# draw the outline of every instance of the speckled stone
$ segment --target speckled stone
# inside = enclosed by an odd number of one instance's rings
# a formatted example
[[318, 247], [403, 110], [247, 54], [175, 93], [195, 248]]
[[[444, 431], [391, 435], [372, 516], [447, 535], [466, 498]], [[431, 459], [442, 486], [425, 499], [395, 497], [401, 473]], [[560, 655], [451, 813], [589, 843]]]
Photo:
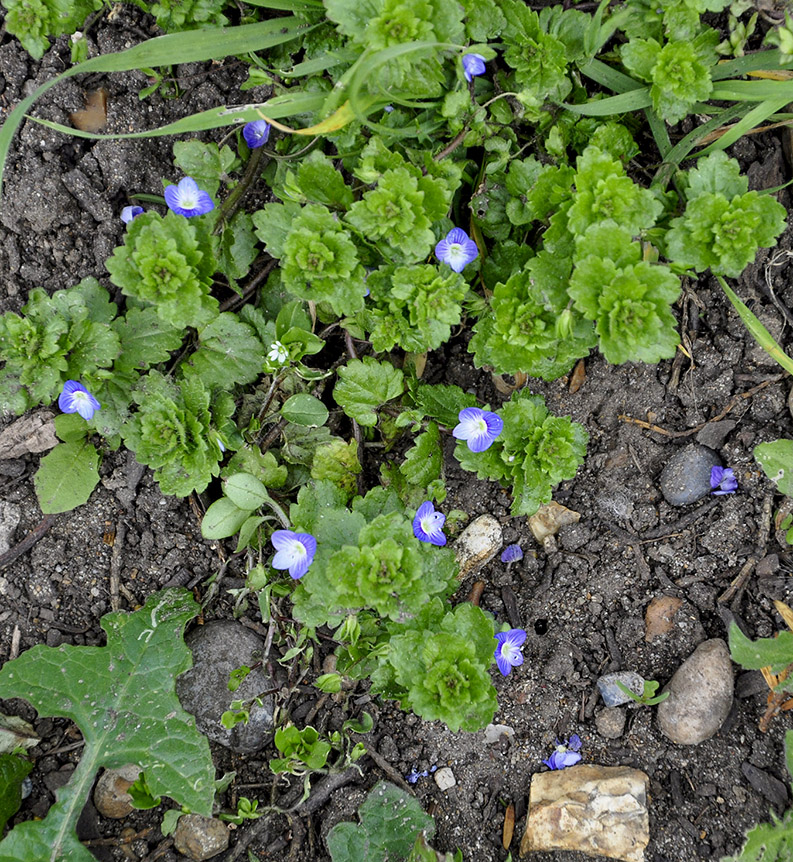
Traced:
[[187, 814], [180, 817], [174, 834], [174, 846], [177, 851], [195, 862], [202, 862], [215, 856], [226, 850], [229, 844], [229, 834], [227, 826], [221, 821], [216, 819], [193, 814]]
[[713, 736], [720, 728], [726, 719], [732, 706], [734, 689], [732, 666], [728, 647], [722, 639], [713, 639], [702, 642], [678, 669], [663, 690], [671, 695], [657, 706], [657, 717], [659, 728], [673, 742], [685, 745], [695, 745]]
[[595, 721], [597, 732], [603, 737], [609, 739], [616, 739], [620, 737], [624, 730], [626, 722], [626, 714], [624, 710], [614, 707], [607, 707], [596, 714]]
[[721, 461], [717, 453], [707, 447], [692, 443], [675, 452], [668, 461], [658, 480], [660, 489], [665, 499], [670, 505], [681, 506], [693, 503], [711, 493], [710, 475], [712, 466], [722, 466]]

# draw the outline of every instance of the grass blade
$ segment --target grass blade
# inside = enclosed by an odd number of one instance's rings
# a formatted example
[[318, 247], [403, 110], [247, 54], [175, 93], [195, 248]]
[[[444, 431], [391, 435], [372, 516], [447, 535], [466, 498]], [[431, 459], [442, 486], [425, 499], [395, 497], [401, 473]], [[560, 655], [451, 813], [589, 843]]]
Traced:
[[7, 158], [14, 134], [37, 99], [50, 88], [64, 79], [88, 72], [112, 72], [217, 59], [230, 55], [265, 49], [291, 40], [313, 28], [295, 17], [283, 17], [263, 22], [227, 28], [215, 28], [164, 35], [150, 40], [123, 51], [92, 58], [67, 70], [63, 73], [42, 85], [13, 109], [0, 129], [0, 197], [2, 194], [2, 179]]
[[731, 127], [717, 140], [695, 155], [699, 156], [705, 156], [715, 151], [724, 149], [786, 106], [790, 100], [786, 97], [781, 99], [764, 101], [750, 110], [740, 121]]
[[600, 100], [595, 100], [580, 104], [562, 103], [562, 107], [572, 112], [586, 116], [607, 116], [635, 111], [650, 107], [652, 103], [648, 86], [643, 86], [639, 88]]
[[786, 371], [793, 374], [793, 359], [787, 355], [766, 328], [746, 305], [727, 284], [723, 277], [717, 275], [717, 280], [741, 318], [748, 331], [762, 348]]

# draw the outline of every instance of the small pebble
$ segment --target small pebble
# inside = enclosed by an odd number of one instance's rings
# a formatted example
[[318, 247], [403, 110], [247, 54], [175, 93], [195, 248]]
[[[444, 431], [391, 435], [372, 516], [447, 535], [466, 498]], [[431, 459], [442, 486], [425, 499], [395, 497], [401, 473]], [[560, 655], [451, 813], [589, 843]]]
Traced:
[[722, 466], [720, 458], [713, 450], [698, 444], [692, 443], [675, 452], [667, 462], [658, 480], [660, 489], [665, 499], [670, 505], [681, 506], [693, 503], [710, 494], [712, 490], [710, 481], [711, 467]]
[[456, 785], [456, 780], [452, 770], [448, 767], [442, 767], [435, 772], [434, 779], [437, 785], [441, 791], [445, 791]]
[[97, 782], [93, 797], [95, 807], [102, 816], [113, 819], [118, 819], [128, 816], [134, 810], [131, 797], [127, 791], [132, 783], [137, 779], [141, 771], [141, 767], [132, 763], [115, 769], [105, 770]]
[[174, 835], [174, 846], [177, 851], [195, 862], [202, 862], [215, 856], [227, 849], [229, 842], [229, 830], [222, 821], [216, 819], [193, 814], [187, 814], [180, 817]]
[[602, 736], [608, 739], [616, 739], [620, 737], [624, 730], [626, 722], [626, 715], [624, 710], [612, 707], [607, 707], [596, 714], [595, 718], [595, 722], [598, 733]]
[[606, 707], [614, 707], [625, 703], [632, 702], [632, 699], [619, 688], [616, 683], [620, 682], [636, 694], [641, 695], [644, 689], [644, 679], [638, 673], [631, 671], [618, 671], [601, 676], [597, 681], [597, 685]]
[[503, 542], [503, 533], [500, 523], [492, 515], [483, 514], [470, 523], [454, 543], [453, 547], [459, 567], [459, 580], [463, 579], [470, 574], [478, 571], [495, 556]]
[[484, 732], [484, 740], [485, 744], [490, 745], [496, 743], [503, 737], [510, 739], [514, 739], [515, 735], [514, 729], [510, 726], [499, 724], [491, 724], [487, 725]]

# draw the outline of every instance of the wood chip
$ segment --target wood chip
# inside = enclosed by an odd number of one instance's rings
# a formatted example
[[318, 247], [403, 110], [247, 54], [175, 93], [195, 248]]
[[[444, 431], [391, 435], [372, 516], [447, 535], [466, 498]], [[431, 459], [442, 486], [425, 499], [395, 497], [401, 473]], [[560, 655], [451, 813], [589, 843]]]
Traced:
[[108, 91], [104, 88], [99, 88], [85, 94], [85, 109], [70, 113], [70, 121], [74, 127], [80, 130], [93, 133], [98, 132], [105, 128], [107, 121], [107, 109]]
[[505, 814], [502, 835], [502, 845], [505, 850], [508, 850], [512, 841], [514, 831], [515, 817], [515, 809], [513, 804], [509, 802]]
[[580, 359], [577, 363], [570, 377], [569, 388], [569, 393], [574, 394], [579, 390], [586, 380], [586, 372], [584, 359]]

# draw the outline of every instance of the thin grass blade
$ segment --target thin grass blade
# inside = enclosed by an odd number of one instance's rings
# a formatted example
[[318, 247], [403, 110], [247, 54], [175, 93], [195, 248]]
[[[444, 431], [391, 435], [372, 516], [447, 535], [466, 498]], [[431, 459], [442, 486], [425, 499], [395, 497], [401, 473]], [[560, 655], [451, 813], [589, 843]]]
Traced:
[[754, 128], [785, 107], [790, 102], [789, 98], [784, 98], [777, 100], [771, 100], [763, 102], [753, 108], [737, 123], [730, 128], [717, 140], [695, 155], [699, 156], [706, 156], [712, 152], [725, 149]]

